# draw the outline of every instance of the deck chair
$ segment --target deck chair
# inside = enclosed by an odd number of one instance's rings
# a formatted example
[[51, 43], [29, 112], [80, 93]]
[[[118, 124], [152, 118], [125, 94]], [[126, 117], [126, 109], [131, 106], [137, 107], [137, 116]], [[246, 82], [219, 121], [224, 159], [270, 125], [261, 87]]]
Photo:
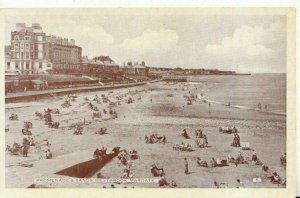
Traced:
[[250, 145], [250, 143], [248, 142], [242, 142], [240, 143], [241, 145], [242, 150], [251, 150]]

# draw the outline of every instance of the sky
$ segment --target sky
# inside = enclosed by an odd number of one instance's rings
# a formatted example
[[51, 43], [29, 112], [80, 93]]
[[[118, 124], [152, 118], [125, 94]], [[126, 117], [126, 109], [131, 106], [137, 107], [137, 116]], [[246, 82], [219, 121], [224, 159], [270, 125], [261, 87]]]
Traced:
[[82, 47], [82, 55], [91, 58], [102, 55], [108, 55], [119, 64], [122, 66], [124, 61], [145, 61], [147, 66], [175, 68], [173, 67], [231, 70], [243, 73], [286, 73], [286, 17], [282, 15], [196, 15], [190, 14], [180, 15], [170, 14], [166, 15], [134, 14], [130, 15], [100, 14], [91, 15], [11, 15], [5, 17], [5, 38], [6, 44], [10, 44], [10, 32], [15, 30], [15, 23], [25, 23], [30, 26], [33, 23], [40, 23], [44, 32], [48, 35], [53, 35], [75, 39], [76, 45]]

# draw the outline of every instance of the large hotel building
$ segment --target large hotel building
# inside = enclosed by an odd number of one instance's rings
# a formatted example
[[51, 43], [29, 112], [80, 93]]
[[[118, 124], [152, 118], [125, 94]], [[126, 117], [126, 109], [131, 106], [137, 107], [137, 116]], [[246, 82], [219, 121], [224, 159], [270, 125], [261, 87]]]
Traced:
[[71, 70], [75, 70], [80, 67], [81, 59], [81, 47], [76, 46], [74, 41], [72, 38], [70, 41], [66, 38], [62, 38], [54, 36], [48, 36], [42, 31], [42, 27], [38, 23], [34, 23], [31, 27], [27, 27], [24, 23], [17, 23], [15, 31], [11, 32], [11, 46], [5, 46], [5, 62], [6, 66], [5, 71], [11, 72], [13, 71], [17, 71], [22, 74], [29, 74], [46, 73], [59, 71], [60, 72], [67, 72]]

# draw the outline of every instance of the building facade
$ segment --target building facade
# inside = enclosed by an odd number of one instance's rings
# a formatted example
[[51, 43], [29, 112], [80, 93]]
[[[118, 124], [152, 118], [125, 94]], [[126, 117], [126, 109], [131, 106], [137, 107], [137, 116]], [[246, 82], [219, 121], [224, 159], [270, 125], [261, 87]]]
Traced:
[[119, 70], [119, 65], [114, 62], [109, 56], [97, 56], [99, 57], [94, 57], [93, 59], [94, 61], [99, 63], [103, 65], [102, 66], [103, 70], [111, 72], [118, 72]]
[[126, 66], [124, 62], [123, 69], [124, 73], [127, 75], [134, 75], [147, 76], [149, 71], [149, 66], [148, 68], [143, 60], [140, 65], [138, 62], [135, 62], [133, 65], [132, 62], [127, 62]]
[[56, 73], [63, 73], [76, 72], [80, 69], [81, 61], [82, 48], [75, 45], [75, 40], [73, 39], [64, 38], [53, 36], [47, 36], [46, 38], [47, 42], [46, 47], [47, 45], [47, 52], [49, 55], [50, 60], [53, 64], [53, 71]]
[[81, 57], [81, 48], [75, 45], [75, 41], [71, 38], [70, 42], [66, 39], [57, 38], [52, 36], [47, 36], [43, 31], [41, 26], [37, 23], [33, 23], [32, 26], [28, 26], [24, 23], [16, 23], [16, 30], [11, 32], [11, 39], [10, 41], [11, 45], [5, 47], [5, 65], [6, 63], [5, 71], [12, 72], [18, 71], [21, 74], [27, 74], [48, 73], [59, 68], [63, 68], [67, 70], [72, 69], [77, 69], [80, 67]]
[[6, 71], [17, 71], [23, 74], [32, 74], [41, 72], [45, 72], [52, 69], [52, 65], [49, 61], [49, 57], [46, 57], [45, 50], [45, 45], [46, 41], [45, 38], [45, 34], [42, 30], [41, 26], [35, 22], [31, 27], [27, 27], [24, 23], [16, 23], [16, 31], [11, 31], [11, 43], [10, 47], [6, 47]]

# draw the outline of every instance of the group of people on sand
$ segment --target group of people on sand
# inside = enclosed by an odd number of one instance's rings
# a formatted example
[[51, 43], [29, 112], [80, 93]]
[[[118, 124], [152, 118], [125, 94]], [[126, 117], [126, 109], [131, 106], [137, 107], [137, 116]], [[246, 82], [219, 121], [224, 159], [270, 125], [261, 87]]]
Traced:
[[103, 147], [100, 149], [97, 148], [94, 152], [93, 157], [96, 158], [101, 159], [105, 157], [106, 157], [107, 153], [105, 152], [107, 152], [107, 148]]
[[12, 113], [10, 117], [8, 118], [11, 120], [18, 120], [18, 115], [13, 113]]
[[199, 157], [197, 157], [197, 166], [200, 167], [204, 167], [208, 168], [209, 167], [213, 168], [217, 167], [228, 166], [227, 161], [228, 160], [224, 160], [216, 159], [213, 157], [211, 158], [209, 166], [207, 162], [208, 161], [203, 160]]
[[196, 129], [195, 132], [195, 136], [198, 138], [205, 138], [203, 137], [207, 135], [203, 134], [203, 131], [200, 129]]
[[[262, 170], [266, 173], [265, 176], [266, 178], [270, 180], [271, 183], [276, 184], [286, 185], [286, 180], [281, 178], [277, 172], [275, 171], [276, 172], [271, 172], [268, 166], [264, 164], [262, 164]], [[281, 155], [280, 160], [281, 166], [286, 166], [286, 153], [285, 153]]]
[[[195, 142], [197, 146], [198, 147], [203, 148], [208, 146], [208, 140], [206, 134], [205, 135], [201, 129], [197, 129], [195, 132], [195, 134], [196, 138], [200, 138], [195, 141]], [[201, 140], [203, 141], [200, 141]]]
[[158, 186], [161, 187], [177, 187], [177, 185], [175, 181], [173, 180], [170, 182], [167, 181], [165, 172], [163, 168], [159, 168], [155, 165], [157, 164], [152, 164], [150, 171], [152, 175], [152, 176], [160, 178], [158, 180]]
[[49, 148], [48, 150], [44, 151], [43, 158], [46, 159], [52, 159], [53, 157], [52, 153]]
[[122, 178], [129, 178], [133, 177], [132, 168], [131, 170], [132, 164], [132, 160], [138, 159], [138, 153], [134, 148], [133, 150], [128, 152], [126, 149], [123, 149], [118, 155], [118, 159], [120, 160], [121, 164], [125, 166], [124, 171], [123, 169], [123, 173], [121, 177]]
[[[263, 110], [262, 104], [260, 103], [259, 102], [257, 106], [258, 110]], [[266, 103], [264, 107], [265, 111], [268, 111], [268, 105]]]
[[128, 152], [126, 149], [123, 149], [118, 155], [118, 159], [120, 160], [121, 164], [123, 164], [125, 166], [129, 165], [130, 166], [131, 166], [131, 162], [133, 162], [130, 160], [134, 160], [138, 158], [138, 154], [136, 150], [134, 148], [133, 150]]
[[25, 157], [29, 156], [28, 155], [28, 152], [30, 148], [30, 146], [35, 146], [35, 143], [33, 138], [30, 133], [29, 135], [23, 137], [22, 144], [23, 145], [17, 144], [19, 143], [14, 142], [13, 146], [11, 147], [7, 145], [6, 150], [11, 152], [11, 154], [17, 155], [21, 155]]
[[156, 134], [154, 134], [150, 135], [149, 137], [147, 136], [145, 136], [145, 142], [149, 144], [160, 143], [161, 143], [165, 144], [166, 142], [166, 137], [165, 135], [161, 136], [160, 136]]
[[73, 134], [76, 135], [82, 135], [83, 133], [83, 126], [76, 124], [74, 128], [74, 130]]

